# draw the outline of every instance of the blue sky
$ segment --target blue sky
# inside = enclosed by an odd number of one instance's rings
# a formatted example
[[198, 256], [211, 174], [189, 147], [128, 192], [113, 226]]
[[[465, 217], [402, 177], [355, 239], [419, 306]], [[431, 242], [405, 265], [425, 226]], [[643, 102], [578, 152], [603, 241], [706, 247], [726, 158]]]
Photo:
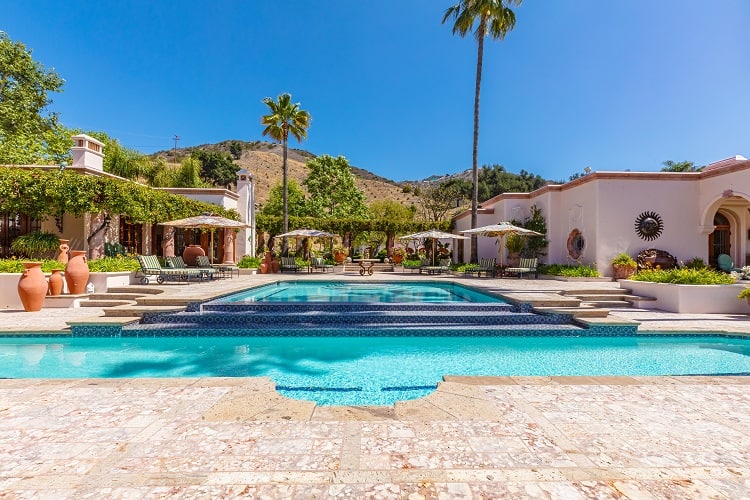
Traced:
[[[415, 180], [432, 175], [458, 172], [471, 167], [472, 117], [476, 55], [476, 40], [454, 36], [449, 25], [441, 24], [443, 13], [455, 0], [386, 0], [372, 3], [347, 0], [151, 1], [3, 0], [0, 29], [33, 50], [33, 57], [65, 78], [64, 93], [54, 95], [53, 107], [66, 126], [106, 132], [126, 145], [148, 153], [173, 147], [175, 133], [184, 147], [231, 139], [261, 140], [262, 98], [288, 92], [313, 116], [307, 139], [290, 145], [319, 154], [344, 155], [354, 165], [395, 180]], [[480, 164], [500, 164], [513, 173], [522, 169], [559, 181], [590, 166], [594, 170], [659, 170], [664, 160], [689, 160], [701, 165], [737, 154], [750, 155], [750, 38], [750, 2], [743, 0], [570, 0], [527, 0], [516, 10], [517, 26], [504, 41], [486, 42], [482, 90], [479, 153]]]

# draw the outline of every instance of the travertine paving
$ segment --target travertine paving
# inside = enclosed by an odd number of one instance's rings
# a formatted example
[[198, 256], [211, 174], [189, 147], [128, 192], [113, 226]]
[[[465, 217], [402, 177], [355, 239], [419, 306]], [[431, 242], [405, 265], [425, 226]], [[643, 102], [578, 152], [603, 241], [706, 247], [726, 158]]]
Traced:
[[390, 414], [382, 409], [359, 409], [360, 417], [346, 416], [347, 409], [323, 408], [278, 397], [266, 379], [92, 380], [64, 381], [0, 380], [0, 488], [8, 498], [213, 498], [222, 497], [301, 498], [747, 498], [750, 491], [750, 380], [746, 378], [513, 378], [459, 379], [442, 384], [437, 392], [421, 400], [399, 403]]
[[[317, 407], [311, 402], [286, 399], [275, 392], [273, 382], [265, 378], [26, 380], [0, 380], [0, 498], [374, 498], [394, 499], [448, 498], [750, 498], [750, 377], [460, 377], [447, 375], [436, 392], [420, 400], [399, 402], [392, 407]], [[612, 310], [610, 318], [640, 321], [639, 331], [703, 331], [750, 332], [750, 318], [739, 315], [685, 315], [633, 309]], [[0, 331], [65, 331], [67, 320], [102, 315], [101, 308], [47, 309], [39, 313], [0, 311]], [[280, 277], [244, 276], [239, 279], [185, 286], [165, 286], [164, 297], [200, 299]], [[553, 292], [558, 289], [617, 287], [617, 283], [571, 283], [543, 280], [474, 280], [470, 283], [500, 291]], [[387, 275], [380, 279], [419, 279], [415, 276]]]

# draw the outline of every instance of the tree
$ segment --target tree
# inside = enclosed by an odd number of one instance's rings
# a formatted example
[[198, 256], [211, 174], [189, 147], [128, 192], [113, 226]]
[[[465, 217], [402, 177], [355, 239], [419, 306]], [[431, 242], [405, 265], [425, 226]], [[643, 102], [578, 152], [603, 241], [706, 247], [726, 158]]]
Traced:
[[[446, 10], [442, 22], [444, 23], [449, 19], [454, 18], [452, 33], [463, 37], [472, 30], [476, 21], [478, 21], [474, 34], [477, 41], [477, 57], [474, 108], [474, 122], [472, 164], [472, 180], [473, 184], [471, 226], [475, 228], [477, 224], [478, 202], [478, 147], [479, 125], [479, 106], [484, 44], [484, 40], [487, 35], [491, 35], [493, 39], [503, 39], [515, 27], [515, 15], [511, 7], [520, 6], [523, 0], [458, 0], [460, 1]], [[471, 242], [471, 262], [477, 262], [477, 244], [476, 235], [472, 235]]]
[[231, 156], [218, 151], [208, 151], [199, 149], [192, 152], [191, 157], [200, 161], [202, 166], [201, 171], [201, 177], [207, 182], [222, 186], [229, 188], [232, 184], [236, 183], [239, 167], [233, 163]]
[[234, 160], [240, 160], [243, 150], [243, 144], [239, 141], [233, 141], [230, 143], [229, 150], [231, 155]]
[[[301, 217], [307, 215], [307, 210], [305, 196], [304, 192], [295, 180], [289, 180], [287, 188], [287, 205], [288, 215], [295, 217]], [[265, 215], [274, 216], [283, 216], [283, 188], [282, 184], [277, 184], [271, 188], [268, 201], [262, 206], [261, 213]]]
[[670, 160], [667, 160], [662, 163], [665, 166], [660, 170], [663, 172], [695, 172], [700, 171], [702, 167], [696, 167], [694, 162], [688, 161], [675, 162]]
[[342, 156], [335, 158], [328, 155], [323, 155], [307, 161], [307, 167], [310, 171], [303, 183], [307, 188], [309, 196], [307, 204], [309, 213], [322, 217], [366, 217], [368, 212], [363, 191], [356, 187], [354, 177], [347, 159]]
[[48, 92], [60, 92], [65, 81], [53, 70], [48, 70], [40, 63], [32, 59], [32, 51], [22, 43], [12, 41], [6, 33], [0, 31], [0, 164], [28, 164], [43, 161], [58, 161], [67, 156], [72, 143], [69, 135], [57, 122], [57, 115], [53, 113], [46, 113], [46, 109], [52, 102], [48, 96]]
[[372, 218], [393, 221], [412, 221], [414, 216], [414, 211], [401, 203], [387, 199], [373, 201], [369, 207], [369, 211]]
[[444, 219], [449, 210], [456, 208], [458, 199], [459, 201], [462, 195], [458, 186], [454, 184], [443, 183], [441, 184], [431, 184], [424, 187], [421, 191], [419, 198], [419, 203], [422, 208], [424, 219], [434, 222], [439, 221]]
[[[291, 95], [287, 93], [281, 93], [275, 102], [270, 96], [263, 99], [263, 103], [269, 107], [270, 113], [261, 117], [261, 123], [266, 126], [262, 134], [282, 143], [283, 149], [283, 233], [288, 232], [288, 210], [287, 187], [288, 167], [288, 140], [290, 132], [300, 143], [306, 137], [311, 118], [308, 112], [300, 109], [300, 103], [291, 103]], [[282, 255], [288, 255], [288, 242], [285, 236], [282, 246]]]

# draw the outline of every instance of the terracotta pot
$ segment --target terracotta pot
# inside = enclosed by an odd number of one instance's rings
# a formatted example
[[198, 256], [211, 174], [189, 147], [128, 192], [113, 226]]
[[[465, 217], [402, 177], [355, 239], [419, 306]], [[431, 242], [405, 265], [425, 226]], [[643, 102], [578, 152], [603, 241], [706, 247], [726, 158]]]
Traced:
[[276, 273], [280, 272], [279, 271], [280, 265], [278, 260], [274, 258], [271, 262], [271, 272]]
[[348, 255], [344, 252], [334, 252], [334, 261], [338, 264], [342, 264]]
[[65, 264], [67, 264], [69, 257], [69, 240], [65, 239], [60, 239], [59, 253], [57, 259], [58, 262]]
[[636, 269], [634, 266], [620, 265], [613, 265], [614, 275], [614, 279], [627, 279], [633, 275]]
[[86, 293], [86, 287], [90, 274], [85, 253], [85, 251], [73, 250], [70, 258], [66, 266], [65, 273], [65, 278], [68, 288], [68, 293], [75, 295]]
[[259, 267], [261, 274], [267, 274], [268, 272], [268, 267], [266, 263], [264, 262], [262, 262]]
[[17, 285], [17, 290], [25, 311], [32, 312], [41, 310], [43, 305], [44, 299], [47, 293], [48, 286], [47, 281], [41, 269], [42, 262], [24, 262], [23, 264], [25, 269]]
[[183, 259], [188, 266], [196, 266], [196, 256], [206, 256], [205, 252], [200, 245], [190, 245], [185, 248], [182, 255]]
[[49, 294], [53, 296], [58, 296], [62, 294], [64, 279], [59, 269], [54, 269], [56, 270], [52, 270], [52, 273], [48, 281], [49, 283]]
[[403, 256], [399, 254], [394, 254], [392, 258], [394, 264], [401, 264], [403, 260]]

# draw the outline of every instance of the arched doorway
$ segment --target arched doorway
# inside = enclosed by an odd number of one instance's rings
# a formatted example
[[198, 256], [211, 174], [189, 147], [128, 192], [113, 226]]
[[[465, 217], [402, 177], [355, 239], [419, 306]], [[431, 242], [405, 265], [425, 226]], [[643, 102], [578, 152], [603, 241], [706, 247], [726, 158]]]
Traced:
[[731, 255], [731, 242], [730, 221], [724, 214], [717, 212], [714, 217], [713, 223], [715, 227], [714, 231], [709, 236], [709, 264], [715, 268], [717, 264], [717, 259], [720, 254], [724, 254]]

